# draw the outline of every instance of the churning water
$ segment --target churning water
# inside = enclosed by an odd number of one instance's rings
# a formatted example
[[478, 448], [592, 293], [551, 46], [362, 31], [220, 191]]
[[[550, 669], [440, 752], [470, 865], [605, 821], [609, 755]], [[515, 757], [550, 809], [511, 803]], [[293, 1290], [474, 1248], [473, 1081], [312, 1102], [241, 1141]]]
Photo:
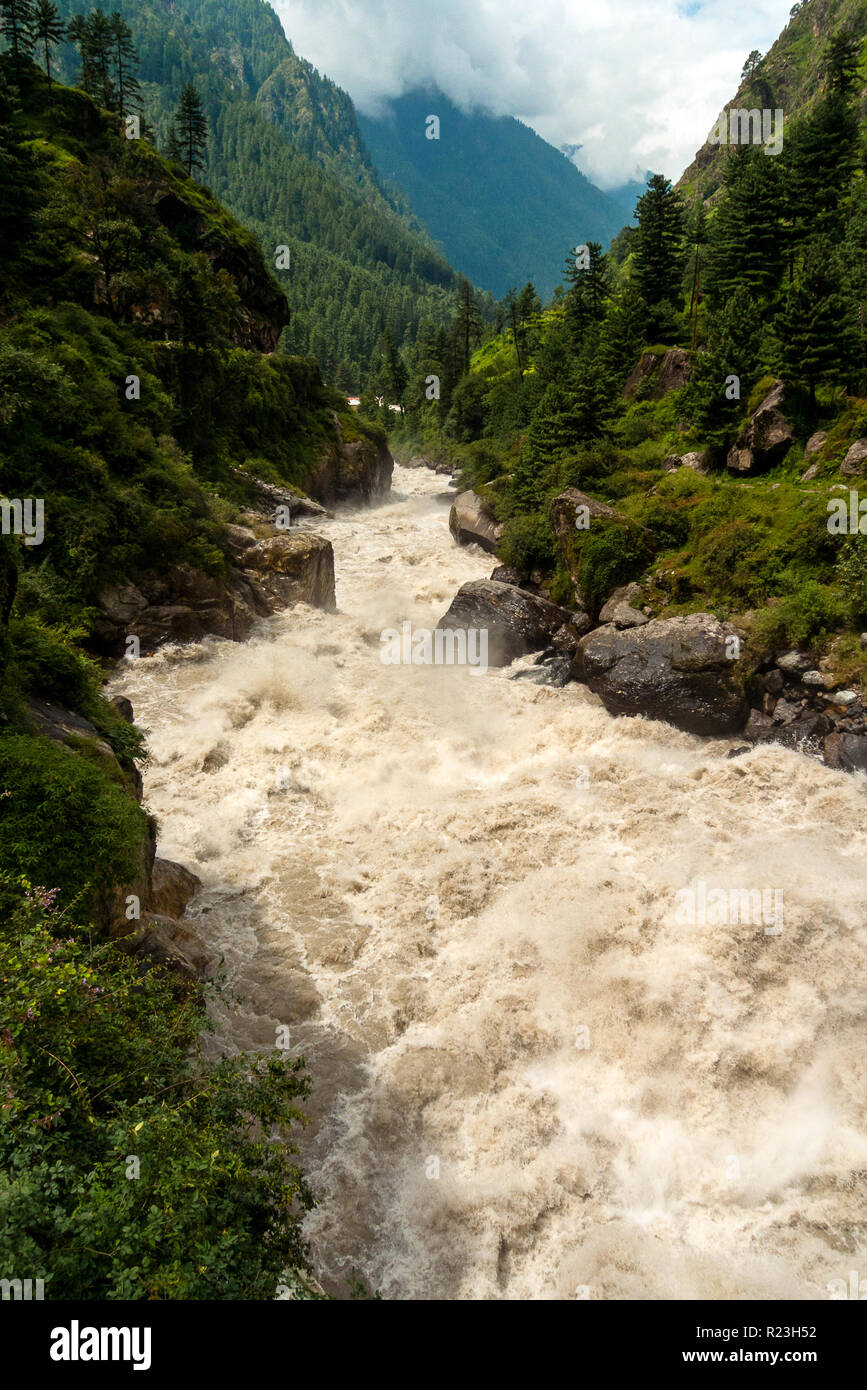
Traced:
[[[611, 718], [582, 687], [542, 688], [504, 672], [382, 664], [381, 629], [434, 626], [461, 583], [490, 574], [492, 559], [452, 543], [437, 475], [397, 468], [391, 501], [316, 525], [335, 545], [339, 614], [299, 607], [267, 621], [244, 646], [214, 639], [128, 664], [116, 681], [151, 734], [145, 798], [160, 820], [160, 853], [189, 865], [205, 882], [189, 913], [244, 1001], [220, 1022], [233, 1047], [274, 1047], [278, 1027], [288, 1025], [291, 1051], [305, 1054], [316, 1087], [300, 1147], [320, 1204], [307, 1223], [319, 1279], [338, 1295], [353, 1270], [387, 1298], [828, 1298], [828, 1282], [867, 1268], [863, 1199], [867, 1157], [867, 979], [865, 783], [773, 746], [727, 761], [731, 740], [704, 741], [653, 722]], [[682, 925], [682, 889], [701, 880], [710, 888], [782, 891], [783, 931], [742, 923]]]

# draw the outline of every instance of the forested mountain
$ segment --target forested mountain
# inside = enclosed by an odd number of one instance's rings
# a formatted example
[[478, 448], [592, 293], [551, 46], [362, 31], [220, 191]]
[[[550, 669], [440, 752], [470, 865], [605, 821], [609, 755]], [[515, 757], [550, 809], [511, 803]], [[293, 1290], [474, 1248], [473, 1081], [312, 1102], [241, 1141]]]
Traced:
[[[143, 0], [115, 0], [105, 10], [117, 10], [128, 24], [138, 53], [142, 111], [154, 129], [157, 145], [165, 150], [172, 118], [184, 85], [191, 82], [200, 93], [209, 130], [202, 177], [219, 198], [258, 235], [270, 254], [277, 246], [289, 247], [290, 267], [275, 269], [290, 299], [292, 316], [282, 341], [287, 351], [315, 355], [326, 377], [346, 389], [358, 389], [386, 325], [399, 344], [412, 343], [425, 316], [441, 322], [458, 279], [398, 197], [384, 193], [366, 154], [349, 97], [295, 54], [273, 10], [261, 0]], [[58, 54], [57, 72], [67, 83], [79, 81], [81, 63], [71, 44]], [[63, 19], [92, 11], [90, 0], [59, 0]]]
[[[792, 7], [788, 24], [766, 55], [753, 52], [745, 64], [740, 86], [725, 109], [782, 110], [785, 135], [797, 118], [819, 102], [828, 80], [828, 56], [824, 41], [830, 34], [844, 31], [863, 41], [867, 35], [867, 7], [862, 0], [798, 0]], [[704, 142], [677, 184], [688, 195], [698, 194], [710, 198], [721, 186], [727, 151], [722, 145]], [[858, 102], [863, 127], [867, 114], [867, 94], [862, 87]]]
[[[438, 90], [412, 92], [392, 101], [388, 114], [379, 120], [359, 115], [360, 128], [381, 177], [403, 189], [415, 211], [462, 274], [499, 297], [530, 280], [548, 298], [561, 279], [564, 247], [596, 240], [606, 245], [624, 224], [624, 209], [594, 186], [566, 156], [516, 119], [478, 112], [464, 114]], [[439, 139], [427, 138], [429, 115], [439, 118]]]
[[[813, 664], [847, 681], [867, 678], [867, 573], [867, 525], [855, 490], [867, 471], [867, 183], [865, 179], [864, 94], [867, 83], [867, 11], [840, 0], [809, 0], [795, 15], [768, 66], [773, 75], [786, 60], [789, 98], [804, 100], [787, 121], [783, 149], [773, 158], [754, 145], [709, 151], [685, 191], [700, 185], [714, 197], [689, 199], [661, 175], [652, 175], [638, 205], [638, 226], [624, 229], [606, 254], [597, 243], [567, 265], [568, 289], [545, 308], [530, 286], [503, 305], [495, 334], [474, 327], [472, 361], [459, 372], [434, 339], [423, 341], [408, 377], [405, 447], [462, 463], [465, 481], [504, 529], [498, 553], [523, 579], [563, 603], [593, 608], [617, 585], [640, 583], [644, 615], [662, 617], [706, 611], [739, 621], [761, 659], [795, 646], [811, 648]], [[585, 534], [563, 527], [561, 493], [576, 488], [620, 514]], [[448, 387], [439, 403], [425, 401], [421, 383], [440, 370]]]

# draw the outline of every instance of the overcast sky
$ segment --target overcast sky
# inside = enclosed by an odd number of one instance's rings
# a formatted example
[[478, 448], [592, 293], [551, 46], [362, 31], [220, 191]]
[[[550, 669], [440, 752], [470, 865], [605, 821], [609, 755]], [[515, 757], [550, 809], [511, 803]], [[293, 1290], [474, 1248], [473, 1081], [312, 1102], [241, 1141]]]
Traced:
[[582, 144], [578, 165], [601, 186], [613, 186], [649, 169], [677, 178], [705, 138], [724, 104], [734, 95], [745, 57], [754, 47], [765, 53], [787, 22], [792, 0], [541, 0], [271, 0], [297, 52], [348, 91], [360, 109], [376, 115], [387, 98], [434, 82], [462, 108], [480, 106], [520, 118], [554, 145]]

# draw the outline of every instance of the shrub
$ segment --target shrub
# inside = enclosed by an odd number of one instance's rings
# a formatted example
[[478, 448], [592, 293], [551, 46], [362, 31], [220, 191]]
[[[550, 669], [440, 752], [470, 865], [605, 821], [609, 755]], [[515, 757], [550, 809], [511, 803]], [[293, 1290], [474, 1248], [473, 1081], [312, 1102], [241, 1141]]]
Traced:
[[0, 868], [58, 888], [65, 906], [78, 897], [131, 881], [136, 876], [147, 831], [147, 817], [141, 806], [113, 781], [106, 768], [47, 738], [10, 733], [0, 737]]
[[45, 1281], [48, 1299], [272, 1299], [280, 1281], [294, 1286], [295, 1297], [317, 1297], [306, 1280], [307, 1256], [297, 1216], [314, 1203], [303, 1177], [292, 1162], [287, 1128], [302, 1119], [295, 1102], [309, 1093], [303, 1060], [278, 1057], [205, 1061], [196, 1038], [205, 1024], [203, 1003], [193, 992], [183, 999], [163, 971], [146, 971], [107, 942], [90, 947], [79, 929], [53, 907], [51, 890], [32, 887], [28, 880], [0, 873], [0, 1017], [4, 1018], [0, 1058], [0, 1090], [4, 1098], [4, 1122], [0, 1129], [0, 1245], [7, 1268]]

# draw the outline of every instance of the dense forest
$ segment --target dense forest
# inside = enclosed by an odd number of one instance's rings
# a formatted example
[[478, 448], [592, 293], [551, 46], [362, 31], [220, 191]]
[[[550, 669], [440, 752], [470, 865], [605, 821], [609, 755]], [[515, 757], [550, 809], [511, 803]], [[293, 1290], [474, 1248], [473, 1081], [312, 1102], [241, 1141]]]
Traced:
[[[287, 352], [316, 357], [325, 377], [346, 392], [357, 390], [387, 326], [401, 348], [415, 343], [422, 321], [444, 322], [458, 278], [400, 196], [382, 189], [363, 142], [350, 98], [295, 54], [274, 11], [260, 0], [217, 3], [213, 0], [185, 0], [182, 6], [121, 0], [110, 7], [128, 26], [136, 56], [137, 108], [143, 114], [161, 151], [168, 149], [172, 120], [183, 88], [190, 83], [199, 92], [209, 131], [201, 172], [201, 179], [260, 240], [293, 311], [281, 344]], [[56, 53], [56, 75], [66, 82], [92, 86], [75, 43], [61, 43]], [[89, 0], [58, 0], [62, 21], [85, 16], [95, 8]]]
[[[668, 616], [702, 610], [741, 618], [766, 650], [810, 642], [831, 652], [844, 679], [865, 666], [857, 635], [867, 619], [867, 535], [837, 533], [828, 525], [829, 487], [844, 496], [857, 469], [849, 448], [867, 433], [867, 215], [862, 98], [867, 15], [861, 12], [854, 27], [837, 30], [821, 44], [821, 75], [809, 102], [787, 120], [783, 151], [772, 157], [758, 144], [709, 147], [720, 181], [707, 204], [686, 177], [683, 191], [656, 174], [637, 203], [637, 226], [624, 228], [607, 252], [593, 243], [570, 250], [563, 284], [544, 308], [532, 285], [506, 299], [487, 332], [470, 296], [450, 329], [427, 336], [407, 361], [405, 409], [396, 437], [402, 450], [448, 458], [463, 467], [463, 486], [476, 488], [505, 529], [499, 553], [508, 565], [544, 584], [559, 602], [573, 603], [576, 569], [584, 598], [641, 579], [647, 611]], [[615, 506], [630, 524], [575, 538], [581, 552], [568, 567], [556, 543], [550, 501], [570, 485]], [[772, 451], [750, 450], [750, 419], [775, 391], [771, 405], [786, 426]], [[746, 68], [739, 105], [761, 103], [765, 70], [754, 54]], [[425, 395], [432, 374], [443, 383], [438, 401]], [[448, 346], [455, 341], [473, 346], [464, 363]], [[790, 25], [810, 25], [806, 5]]]

